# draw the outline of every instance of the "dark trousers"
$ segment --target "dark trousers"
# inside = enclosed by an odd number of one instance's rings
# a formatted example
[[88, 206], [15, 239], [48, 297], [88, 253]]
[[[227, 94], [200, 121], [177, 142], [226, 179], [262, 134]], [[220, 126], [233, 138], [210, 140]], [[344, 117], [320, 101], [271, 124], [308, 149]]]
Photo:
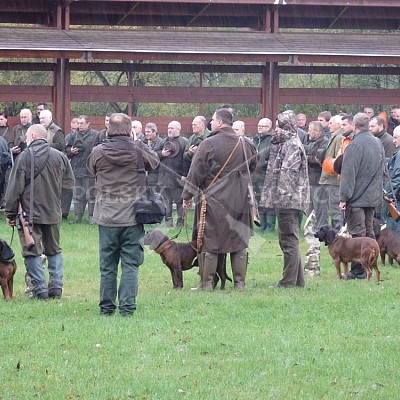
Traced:
[[144, 252], [142, 244], [142, 240], [144, 233], [143, 225], [138, 225], [123, 227], [111, 227], [99, 226], [100, 279], [100, 312], [104, 314], [112, 314], [117, 307], [116, 299], [117, 295], [118, 265], [121, 260], [121, 274], [118, 291], [118, 296], [119, 310], [121, 315], [128, 315], [133, 313], [136, 309], [136, 298], [138, 290], [138, 280], [139, 266], [144, 262]]
[[[347, 228], [349, 232], [352, 237], [368, 237], [375, 238], [373, 227], [373, 220], [375, 208], [373, 207], [366, 207], [364, 208], [352, 208], [348, 211], [347, 216]], [[351, 272], [357, 275], [361, 274], [365, 271], [360, 263], [352, 262], [351, 267]]]
[[88, 215], [93, 216], [94, 205], [95, 201], [95, 178], [91, 177], [83, 177], [75, 178], [75, 184], [73, 196], [74, 198], [74, 207], [75, 215], [77, 219], [82, 219], [86, 208], [86, 204], [88, 204]]
[[316, 217], [316, 227], [317, 231], [322, 225], [328, 224], [328, 212], [329, 208], [328, 199], [328, 194], [324, 185], [310, 185], [310, 190], [311, 208], [310, 213], [314, 209]]
[[279, 281], [278, 286], [285, 287], [305, 287], [303, 267], [301, 261], [301, 256], [299, 244], [299, 210], [291, 209], [281, 209], [276, 210], [278, 219], [279, 237], [279, 243], [284, 256], [283, 278]]
[[73, 195], [73, 190], [71, 189], [64, 189], [63, 187], [62, 192], [61, 198], [62, 216], [63, 218], [67, 218], [68, 217], [71, 206]]
[[161, 193], [165, 200], [166, 200], [167, 206], [166, 214], [165, 219], [167, 221], [172, 219], [172, 211], [173, 203], [175, 203], [177, 208], [178, 221], [183, 223], [183, 206], [182, 208], [183, 200], [181, 197], [182, 193], [182, 187], [175, 188], [171, 188], [161, 187]]

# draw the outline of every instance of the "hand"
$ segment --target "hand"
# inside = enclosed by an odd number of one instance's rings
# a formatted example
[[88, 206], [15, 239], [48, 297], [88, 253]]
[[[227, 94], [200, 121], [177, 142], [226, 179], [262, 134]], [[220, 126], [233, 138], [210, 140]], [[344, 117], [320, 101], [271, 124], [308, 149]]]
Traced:
[[17, 154], [21, 152], [21, 148], [19, 146], [15, 146], [11, 148], [11, 152], [14, 154]]
[[6, 220], [7, 220], [7, 224], [11, 227], [17, 226], [16, 225], [16, 220], [15, 218], [7, 217]]
[[196, 153], [198, 146], [191, 145], [189, 148], [188, 152], [190, 155], [194, 155]]
[[169, 150], [163, 149], [162, 152], [162, 156], [164, 157], [168, 157], [171, 153], [171, 151]]
[[183, 200], [183, 207], [186, 209], [190, 209], [192, 206], [192, 201], [191, 199], [189, 200]]
[[72, 146], [71, 149], [71, 154], [75, 155], [79, 153], [79, 149], [75, 147]]
[[339, 208], [341, 211], [345, 211], [346, 209], [346, 202], [340, 202], [339, 204]]

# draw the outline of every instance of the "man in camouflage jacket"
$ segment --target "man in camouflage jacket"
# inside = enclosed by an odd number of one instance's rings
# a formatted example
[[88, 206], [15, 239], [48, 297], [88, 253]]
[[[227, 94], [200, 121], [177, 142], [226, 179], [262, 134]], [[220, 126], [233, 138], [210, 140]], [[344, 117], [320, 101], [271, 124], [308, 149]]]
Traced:
[[299, 245], [299, 213], [306, 211], [309, 206], [310, 199], [307, 160], [303, 145], [297, 135], [296, 116], [293, 111], [289, 110], [277, 115], [277, 126], [271, 142], [271, 149], [262, 196], [261, 203], [264, 207], [276, 209], [279, 229], [279, 241], [284, 257], [283, 278], [278, 282], [278, 287], [304, 287], [304, 277]]

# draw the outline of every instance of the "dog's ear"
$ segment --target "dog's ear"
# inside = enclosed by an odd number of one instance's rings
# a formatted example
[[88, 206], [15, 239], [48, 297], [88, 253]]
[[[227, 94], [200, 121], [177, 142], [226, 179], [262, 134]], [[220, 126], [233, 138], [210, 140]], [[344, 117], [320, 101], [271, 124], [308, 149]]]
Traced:
[[333, 229], [331, 229], [326, 232], [326, 239], [325, 241], [327, 245], [331, 244], [335, 239], [337, 235], [337, 232]]
[[144, 244], [148, 244], [150, 249], [150, 250], [154, 250], [158, 247], [166, 240], [168, 240], [168, 238], [162, 231], [155, 229], [154, 230], [148, 233], [145, 237]]

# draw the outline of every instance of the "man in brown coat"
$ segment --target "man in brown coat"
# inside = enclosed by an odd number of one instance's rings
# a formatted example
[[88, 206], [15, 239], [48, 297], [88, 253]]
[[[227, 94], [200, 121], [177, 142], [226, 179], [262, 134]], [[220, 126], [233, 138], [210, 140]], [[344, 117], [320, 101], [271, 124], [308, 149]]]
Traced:
[[[248, 185], [250, 180], [248, 169], [253, 172], [256, 165], [256, 150], [253, 144], [247, 140], [241, 141], [232, 129], [233, 117], [231, 112], [226, 109], [219, 109], [214, 114], [212, 120], [212, 134], [200, 144], [193, 159], [185, 184], [182, 195], [186, 209], [191, 206], [191, 199], [203, 191], [207, 202], [205, 216], [200, 213], [199, 224], [199, 235], [202, 235], [202, 244], [200, 258], [200, 273], [202, 280], [202, 290], [212, 290], [213, 279], [217, 268], [218, 254], [230, 253], [235, 289], [244, 290], [247, 265], [247, 249], [252, 230], [251, 212], [248, 195]], [[248, 162], [246, 163], [244, 151], [246, 151]]]

